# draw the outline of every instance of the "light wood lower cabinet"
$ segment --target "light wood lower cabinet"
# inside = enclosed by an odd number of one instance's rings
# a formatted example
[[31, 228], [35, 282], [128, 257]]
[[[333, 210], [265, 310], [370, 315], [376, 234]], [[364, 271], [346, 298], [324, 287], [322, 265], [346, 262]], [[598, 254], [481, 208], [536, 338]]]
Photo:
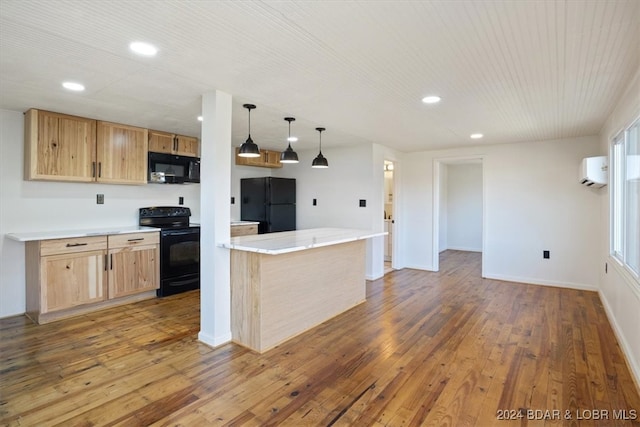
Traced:
[[117, 298], [142, 292], [158, 289], [159, 285], [159, 239], [157, 233], [141, 233], [137, 234], [109, 236], [109, 267], [108, 271], [109, 281], [109, 298]]
[[106, 299], [104, 260], [104, 251], [90, 251], [77, 253], [45, 256], [41, 258], [41, 275], [43, 283], [48, 284], [42, 290], [42, 311], [47, 312], [75, 307], [75, 306], [103, 301]]
[[231, 225], [230, 230], [230, 237], [234, 237], [247, 235], [251, 235], [258, 234], [258, 224], [251, 224], [245, 225], [241, 224], [239, 225]]
[[26, 242], [26, 314], [37, 323], [44, 323], [114, 305], [118, 305], [155, 296], [155, 291], [159, 286], [159, 233], [133, 233], [111, 236], [98, 236]]

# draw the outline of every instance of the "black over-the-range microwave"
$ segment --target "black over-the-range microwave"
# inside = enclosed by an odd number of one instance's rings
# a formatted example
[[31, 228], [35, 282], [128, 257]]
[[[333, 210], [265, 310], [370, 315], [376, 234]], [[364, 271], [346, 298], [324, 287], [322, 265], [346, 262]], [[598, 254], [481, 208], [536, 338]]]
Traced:
[[174, 155], [164, 153], [148, 152], [148, 183], [172, 183], [176, 184], [189, 183], [200, 183], [200, 158], [194, 157]]

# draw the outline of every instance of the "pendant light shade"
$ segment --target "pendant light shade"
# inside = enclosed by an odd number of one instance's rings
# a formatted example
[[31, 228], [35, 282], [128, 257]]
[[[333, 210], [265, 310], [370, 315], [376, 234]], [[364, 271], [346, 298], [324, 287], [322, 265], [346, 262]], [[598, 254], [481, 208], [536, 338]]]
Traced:
[[290, 143], [291, 139], [291, 122], [296, 120], [292, 117], [285, 117], [284, 120], [288, 122], [289, 126], [288, 139], [289, 143], [287, 149], [281, 153], [280, 159], [280, 163], [297, 163], [299, 162], [297, 153], [293, 150]]
[[250, 116], [251, 110], [256, 108], [256, 106], [252, 104], [245, 104], [242, 106], [248, 110], [248, 126], [249, 131], [247, 140], [241, 145], [237, 156], [244, 157], [260, 157], [260, 151], [258, 146], [253, 141], [250, 134]]
[[319, 127], [315, 129], [319, 132], [319, 153], [313, 161], [312, 164], [312, 168], [328, 168], [328, 161], [323, 155], [321, 151], [321, 133], [326, 129], [324, 128]]

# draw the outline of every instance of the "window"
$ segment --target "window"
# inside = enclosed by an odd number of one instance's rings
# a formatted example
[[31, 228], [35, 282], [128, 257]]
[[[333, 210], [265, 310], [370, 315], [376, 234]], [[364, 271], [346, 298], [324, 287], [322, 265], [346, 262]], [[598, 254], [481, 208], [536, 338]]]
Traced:
[[632, 125], [615, 137], [612, 143], [611, 162], [611, 255], [619, 261], [627, 268], [638, 281], [640, 277], [640, 119], [637, 119]]

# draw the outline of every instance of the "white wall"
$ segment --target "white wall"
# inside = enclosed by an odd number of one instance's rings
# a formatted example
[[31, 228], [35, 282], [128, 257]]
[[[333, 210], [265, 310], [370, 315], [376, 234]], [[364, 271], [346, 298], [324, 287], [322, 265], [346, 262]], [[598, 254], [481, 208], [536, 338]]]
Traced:
[[[597, 136], [550, 141], [518, 143], [417, 153], [404, 156], [402, 169], [406, 177], [402, 202], [406, 259], [403, 266], [432, 270], [432, 252], [433, 160], [460, 157], [483, 157], [485, 184], [485, 251], [483, 255], [486, 277], [542, 284], [594, 289], [597, 285], [598, 271], [597, 261], [599, 236], [597, 231], [599, 198], [597, 191], [583, 187], [576, 181], [581, 158], [599, 154]], [[551, 250], [551, 259], [543, 260], [541, 252], [546, 249]]]
[[[445, 222], [447, 249], [482, 252], [482, 212], [483, 206], [482, 194], [483, 190], [482, 181], [482, 164], [451, 164], [446, 166], [447, 174], [446, 189]], [[440, 216], [440, 222], [443, 223], [443, 216]]]
[[[200, 185], [146, 185], [140, 186], [30, 181], [23, 181], [23, 112], [0, 110], [0, 317], [25, 313], [24, 243], [16, 242], [5, 237], [6, 233], [91, 228], [110, 226], [127, 226], [138, 225], [138, 208], [156, 205], [178, 205], [178, 196], [183, 196], [185, 205], [191, 208], [194, 222], [200, 219]], [[96, 196], [99, 192], [105, 195], [105, 205], [96, 205]]]
[[[376, 186], [372, 185], [372, 145], [360, 145], [351, 147], [323, 149], [323, 155], [328, 159], [329, 169], [317, 169], [311, 168], [312, 159], [317, 155], [317, 151], [306, 150], [298, 152], [300, 163], [285, 165], [280, 169], [274, 169], [273, 176], [297, 178], [297, 225], [299, 229], [323, 227], [369, 228], [374, 211], [383, 223], [382, 206], [373, 206], [372, 201], [375, 193], [383, 193], [383, 184]], [[367, 199], [367, 206], [363, 208], [359, 207], [359, 199]], [[317, 205], [313, 206], [312, 201], [315, 197]], [[380, 165], [380, 177], [384, 174]]]
[[[618, 266], [618, 262], [609, 256], [609, 191], [610, 187], [606, 186], [599, 193], [600, 211], [599, 231], [601, 236], [597, 263], [600, 276], [600, 295], [610, 320], [638, 385], [640, 387], [640, 285], [628, 273]], [[640, 66], [622, 98], [608, 119], [600, 134], [600, 155], [609, 154], [609, 147], [610, 141], [620, 130], [629, 125], [640, 115]], [[604, 267], [605, 261], [608, 265], [608, 273], [605, 274]]]

